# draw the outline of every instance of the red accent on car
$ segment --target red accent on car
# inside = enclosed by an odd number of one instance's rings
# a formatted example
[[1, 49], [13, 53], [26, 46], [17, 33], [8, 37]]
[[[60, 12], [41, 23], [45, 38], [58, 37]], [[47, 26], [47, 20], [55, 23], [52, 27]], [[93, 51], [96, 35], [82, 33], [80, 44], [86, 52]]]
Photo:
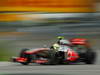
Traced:
[[47, 63], [49, 61], [47, 60], [34, 60], [33, 62], [40, 64], [41, 63]]
[[72, 51], [68, 50], [68, 56], [67, 60], [70, 61], [74, 61], [78, 59], [79, 57], [79, 55], [74, 51]]
[[37, 48], [39, 49], [35, 49], [24, 52], [26, 54], [33, 54], [44, 51], [49, 50], [49, 48]]
[[73, 44], [84, 45], [86, 45], [88, 43], [87, 39], [83, 38], [74, 38], [69, 41]]
[[16, 61], [19, 62], [26, 62], [27, 60], [27, 58], [23, 58], [20, 57], [16, 58]]

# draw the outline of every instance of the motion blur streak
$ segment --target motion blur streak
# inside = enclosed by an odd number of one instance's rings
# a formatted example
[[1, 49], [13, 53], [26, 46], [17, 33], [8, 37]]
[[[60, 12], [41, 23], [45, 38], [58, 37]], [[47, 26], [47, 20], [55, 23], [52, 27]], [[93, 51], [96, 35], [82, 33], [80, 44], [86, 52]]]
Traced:
[[87, 38], [93, 43], [91, 43], [93, 47], [98, 48], [99, 48], [99, 44], [100, 38], [99, 40], [100, 34], [100, 12], [96, 13], [96, 11], [100, 11], [100, 7], [98, 3], [98, 5], [96, 5], [96, 0], [0, 0], [0, 60], [9, 60], [10, 57], [13, 56], [17, 55], [18, 51], [19, 53], [22, 48], [32, 48], [43, 47], [43, 45], [51, 46], [57, 39], [55, 38], [60, 35], [66, 36], [65, 37], [65, 38], [80, 37]]
[[2, 0], [4, 1], [1, 0], [0, 4], [1, 8], [0, 6], [0, 11], [28, 11], [43, 12], [94, 12], [95, 11], [94, 8], [93, 4], [97, 1], [93, 0]]

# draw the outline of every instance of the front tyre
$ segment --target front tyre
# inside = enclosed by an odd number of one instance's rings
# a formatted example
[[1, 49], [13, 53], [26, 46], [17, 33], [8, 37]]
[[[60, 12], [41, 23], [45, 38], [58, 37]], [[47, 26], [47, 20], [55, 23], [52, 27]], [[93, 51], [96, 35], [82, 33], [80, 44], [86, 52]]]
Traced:
[[21, 62], [22, 65], [29, 65], [29, 62]]
[[27, 58], [27, 61], [23, 62], [19, 62], [23, 65], [28, 65], [31, 61], [31, 55], [27, 54], [25, 54], [25, 50], [26, 51], [30, 50], [26, 48], [24, 49], [22, 49], [20, 53], [20, 57], [23, 58]]
[[24, 48], [26, 49], [22, 49], [20, 53], [20, 57], [26, 57], [24, 52], [30, 49]]
[[56, 56], [56, 52], [53, 50], [49, 50], [48, 53], [48, 57], [47, 58], [48, 62], [47, 63], [43, 63], [43, 65], [55, 65], [59, 64], [59, 61], [57, 57]]

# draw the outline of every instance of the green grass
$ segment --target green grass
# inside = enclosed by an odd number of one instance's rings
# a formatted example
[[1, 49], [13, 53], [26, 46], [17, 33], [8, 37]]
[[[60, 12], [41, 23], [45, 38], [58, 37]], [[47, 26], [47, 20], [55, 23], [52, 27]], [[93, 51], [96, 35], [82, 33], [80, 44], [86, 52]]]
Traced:
[[0, 41], [0, 61], [9, 61], [12, 56], [12, 54], [13, 54], [11, 50], [9, 49], [12, 49], [7, 46], [10, 44], [9, 41], [1, 40]]
[[4, 48], [0, 48], [0, 61], [9, 61], [12, 55], [12, 53], [8, 50]]

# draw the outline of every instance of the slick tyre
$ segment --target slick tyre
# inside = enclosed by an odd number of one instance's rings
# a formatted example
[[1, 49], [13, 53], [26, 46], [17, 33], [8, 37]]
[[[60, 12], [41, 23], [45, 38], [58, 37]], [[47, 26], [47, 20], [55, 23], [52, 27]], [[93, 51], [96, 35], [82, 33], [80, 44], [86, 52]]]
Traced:
[[45, 65], [55, 65], [59, 64], [59, 61], [57, 57], [56, 56], [56, 52], [52, 50], [51, 50], [49, 51], [48, 52], [48, 59], [47, 57], [48, 61], [49, 62], [42, 64]]
[[29, 62], [21, 62], [22, 65], [29, 65]]
[[85, 63], [88, 64], [94, 64], [96, 60], [96, 52], [91, 51], [87, 51], [85, 55]]
[[30, 49], [24, 48], [26, 49], [22, 49], [20, 53], [20, 57], [24, 57], [27, 56], [23, 53], [28, 50]]
[[25, 58], [27, 58], [27, 61], [25, 62], [21, 62], [22, 65], [28, 65], [31, 61], [31, 55], [26, 54], [23, 52], [30, 50], [28, 49], [22, 49], [20, 53], [20, 57]]

